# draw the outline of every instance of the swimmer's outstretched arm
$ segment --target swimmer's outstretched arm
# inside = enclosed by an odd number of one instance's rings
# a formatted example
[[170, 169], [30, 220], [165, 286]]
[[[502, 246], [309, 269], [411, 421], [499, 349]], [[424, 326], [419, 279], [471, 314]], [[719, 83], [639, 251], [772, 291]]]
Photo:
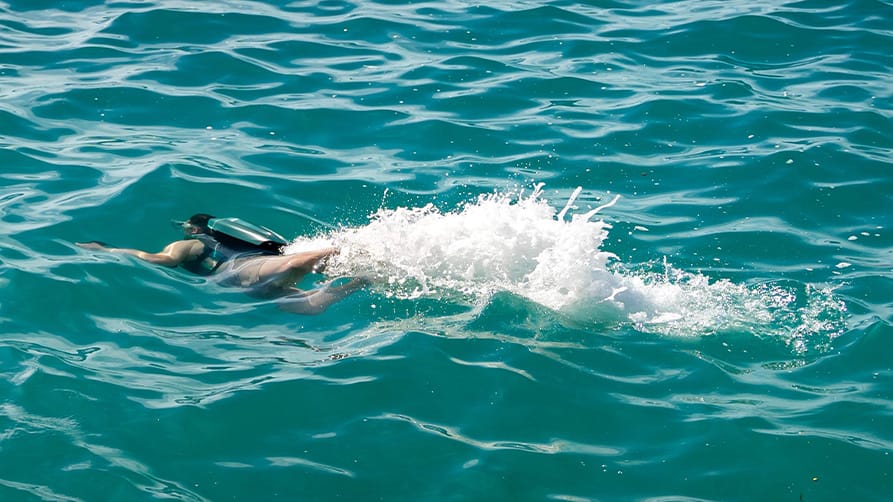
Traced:
[[171, 267], [175, 267], [192, 257], [200, 255], [204, 249], [204, 244], [200, 241], [192, 239], [186, 240], [176, 241], [167, 245], [162, 251], [155, 253], [148, 252], [137, 249], [112, 247], [100, 242], [96, 241], [76, 243], [79, 247], [86, 249], [104, 251], [113, 253], [130, 255], [151, 263]]

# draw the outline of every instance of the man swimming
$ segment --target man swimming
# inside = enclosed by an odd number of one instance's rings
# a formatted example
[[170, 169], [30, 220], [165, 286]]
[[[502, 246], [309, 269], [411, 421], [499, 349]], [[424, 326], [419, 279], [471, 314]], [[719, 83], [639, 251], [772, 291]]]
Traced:
[[322, 271], [328, 258], [338, 252], [335, 247], [286, 255], [280, 254], [288, 241], [271, 230], [234, 218], [218, 218], [200, 212], [181, 224], [186, 238], [168, 244], [159, 252], [153, 253], [137, 249], [112, 247], [98, 241], [77, 243], [81, 248], [131, 255], [150, 263], [171, 267], [180, 267], [200, 275], [213, 275], [220, 279], [221, 284], [247, 288], [251, 294], [265, 298], [275, 298], [283, 310], [304, 314], [320, 314], [333, 304], [368, 284], [367, 279], [357, 278], [338, 286], [326, 286], [308, 291], [300, 290], [294, 285], [309, 273]]

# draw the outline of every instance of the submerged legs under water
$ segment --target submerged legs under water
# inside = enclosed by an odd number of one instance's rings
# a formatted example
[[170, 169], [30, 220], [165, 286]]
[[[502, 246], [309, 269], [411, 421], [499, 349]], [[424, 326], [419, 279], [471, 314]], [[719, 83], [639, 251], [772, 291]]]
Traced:
[[317, 289], [307, 291], [291, 288], [284, 293], [278, 300], [279, 308], [285, 311], [300, 314], [319, 314], [323, 312], [330, 306], [369, 284], [369, 280], [364, 278], [355, 278], [346, 283], [334, 286], [328, 284]]

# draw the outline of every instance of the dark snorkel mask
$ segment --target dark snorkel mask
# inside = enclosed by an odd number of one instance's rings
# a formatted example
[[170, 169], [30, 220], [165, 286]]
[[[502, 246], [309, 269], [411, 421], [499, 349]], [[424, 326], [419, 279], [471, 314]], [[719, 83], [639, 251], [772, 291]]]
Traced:
[[171, 219], [170, 222], [173, 227], [181, 231], [185, 234], [193, 234], [189, 230], [195, 226], [185, 220], [179, 220]]

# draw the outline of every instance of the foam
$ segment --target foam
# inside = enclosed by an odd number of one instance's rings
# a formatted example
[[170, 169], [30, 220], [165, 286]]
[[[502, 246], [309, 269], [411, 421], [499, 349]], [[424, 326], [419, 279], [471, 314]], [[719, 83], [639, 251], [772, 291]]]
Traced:
[[671, 265], [629, 267], [621, 263], [614, 254], [600, 249], [612, 226], [594, 216], [617, 202], [618, 198], [581, 214], [574, 214], [574, 204], [583, 189], [577, 188], [559, 212], [543, 198], [543, 187], [540, 183], [531, 193], [494, 193], [483, 195], [450, 211], [441, 211], [431, 204], [422, 207], [381, 209], [370, 216], [368, 225], [334, 230], [323, 236], [296, 239], [285, 251], [289, 253], [326, 246], [337, 246], [341, 251], [328, 266], [329, 275], [366, 275], [374, 280], [377, 293], [403, 299], [432, 297], [451, 302], [486, 303], [495, 292], [506, 291], [532, 300], [580, 323], [603, 324], [607, 322], [629, 323], [639, 330], [673, 336], [697, 336], [724, 331], [746, 331], [770, 335], [783, 334], [796, 350], [807, 350], [806, 339], [815, 335], [827, 340], [843, 331], [845, 308], [828, 290], [805, 285], [741, 285], [675, 269]]

